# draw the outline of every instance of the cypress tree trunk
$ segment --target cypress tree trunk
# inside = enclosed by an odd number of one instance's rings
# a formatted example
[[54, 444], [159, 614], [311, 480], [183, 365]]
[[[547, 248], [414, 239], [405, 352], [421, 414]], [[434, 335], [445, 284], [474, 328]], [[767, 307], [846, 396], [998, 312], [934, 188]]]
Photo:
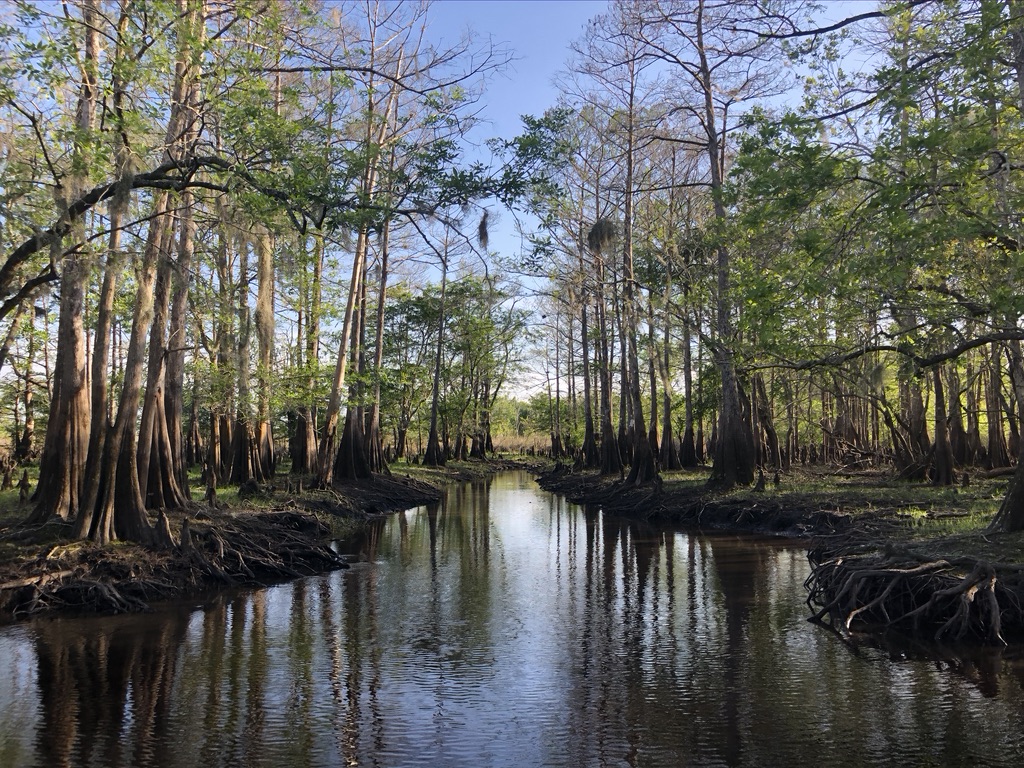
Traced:
[[360, 293], [366, 255], [368, 238], [368, 228], [364, 225], [358, 233], [349, 288], [349, 293], [343, 322], [342, 333], [325, 423], [318, 450], [318, 457], [320, 464], [320, 483], [322, 487], [328, 488], [332, 485], [335, 460], [338, 446], [337, 423], [341, 408], [341, 402], [349, 356], [349, 347], [357, 309], [357, 300]]
[[[330, 398], [325, 416], [325, 422], [318, 451], [320, 483], [322, 487], [331, 487], [336, 453], [338, 445], [337, 425], [344, 388], [349, 346], [358, 296], [362, 295], [369, 233], [368, 224], [363, 224], [359, 229], [353, 261], [352, 275]], [[387, 117], [396, 105], [401, 90], [397, 85], [401, 80], [404, 69], [404, 59], [400, 54], [391, 80], [395, 85], [388, 94], [382, 120], [374, 119], [381, 104], [371, 97], [368, 104], [364, 142], [364, 151], [368, 154], [360, 183], [360, 193], [369, 200], [376, 190], [382, 148], [388, 135], [390, 122]], [[371, 88], [377, 85], [371, 77]]]
[[656, 369], [658, 358], [658, 352], [655, 340], [655, 331], [653, 303], [649, 294], [648, 299], [648, 346], [649, 350], [648, 369], [651, 408], [650, 425], [648, 436], [648, 441], [656, 462], [660, 451], [659, 447], [657, 426], [658, 422], [658, 397]]
[[[612, 421], [611, 389], [612, 385], [610, 353], [608, 339], [608, 331], [603, 288], [603, 267], [599, 275], [597, 300], [599, 321], [600, 381], [601, 386], [600, 399], [601, 439], [601, 475], [619, 474], [623, 468], [617, 440]], [[596, 260], [601, 263], [600, 254], [596, 254]]]
[[319, 337], [322, 294], [323, 238], [319, 236], [314, 239], [313, 268], [313, 277], [309, 289], [305, 344], [305, 364], [308, 377], [306, 386], [309, 403], [298, 408], [296, 414], [295, 436], [292, 448], [292, 473], [303, 475], [316, 473], [318, 466], [318, 451], [316, 429], [316, 413], [310, 404], [315, 390], [315, 374], [319, 366]]
[[629, 379], [630, 373], [626, 348], [626, 332], [623, 319], [623, 300], [618, 288], [618, 279], [616, 275], [612, 288], [612, 305], [614, 309], [613, 323], [617, 332], [619, 356], [618, 360], [619, 382], [619, 412], [617, 438], [621, 465], [628, 465], [632, 464], [634, 444], [632, 437], [634, 425], [631, 417], [632, 403]]
[[973, 353], [968, 353], [966, 367], [966, 389], [967, 453], [964, 464], [977, 464], [982, 457], [983, 449], [980, 433], [979, 414], [979, 397], [981, 386], [980, 381], [981, 377], [975, 375]]
[[935, 395], [935, 439], [932, 472], [932, 482], [936, 485], [952, 485], [954, 481], [953, 470], [953, 454], [948, 435], [945, 398], [942, 377], [941, 366], [937, 366], [932, 369]]
[[[666, 299], [665, 303], [662, 348], [661, 356], [652, 348], [652, 356], [660, 361], [660, 372], [662, 380], [662, 442], [660, 456], [660, 465], [663, 470], [677, 470], [683, 467], [678, 446], [674, 437], [674, 429], [672, 421], [672, 390], [670, 377], [671, 349], [671, 314], [668, 310], [671, 288], [671, 279], [667, 276], [665, 289]], [[693, 445], [692, 412], [688, 423], [691, 452]], [[684, 366], [686, 361], [684, 354]]]
[[[691, 345], [691, 330], [688, 318], [683, 321], [682, 343], [684, 387], [684, 421], [679, 460], [683, 468], [695, 468], [701, 463], [703, 455], [703, 433], [701, 429], [696, 435], [694, 429], [693, 388], [693, 365]], [[688, 297], [688, 290], [684, 289], [684, 297]]]
[[[82, 514], [91, 421], [84, 325], [85, 296], [89, 275], [87, 250], [75, 247], [64, 253], [62, 239], [52, 242], [50, 255], [52, 263], [58, 265], [61, 277], [60, 306], [54, 386], [51, 398], [47, 430], [40, 462], [40, 478], [34, 499], [36, 505], [27, 522], [38, 524], [54, 516], [66, 520]], [[94, 128], [99, 86], [98, 73], [100, 50], [100, 10], [98, 0], [81, 0], [81, 11], [83, 35], [81, 78], [75, 125], [76, 137], [72, 151], [72, 170], [58, 200], [61, 224], [72, 223], [71, 234], [77, 244], [86, 242], [84, 221], [68, 222], [68, 206], [85, 191], [92, 158], [88, 143]]]
[[274, 341], [274, 281], [272, 236], [268, 230], [261, 228], [257, 236], [257, 300], [255, 312], [255, 324], [258, 346], [259, 363], [257, 373], [257, 426], [255, 436], [255, 449], [259, 457], [260, 476], [256, 479], [262, 482], [270, 481], [275, 471], [276, 459], [274, 449], [270, 404]]
[[380, 427], [381, 389], [383, 360], [385, 313], [385, 304], [387, 292], [389, 246], [390, 234], [390, 221], [387, 221], [382, 232], [380, 260], [380, 273], [376, 319], [373, 368], [374, 374], [374, 392], [366, 438], [366, 447], [367, 459], [370, 472], [386, 472], [390, 474], [383, 448], [383, 441]]
[[993, 345], [988, 361], [987, 376], [987, 385], [985, 393], [985, 407], [988, 423], [987, 460], [986, 464], [989, 469], [1008, 467], [1010, 463], [1008, 449], [1005, 436], [1000, 392], [1002, 375], [1001, 356], [1001, 351], [998, 345]]
[[765, 386], [762, 376], [758, 374], [753, 379], [753, 388], [757, 395], [756, 399], [758, 411], [758, 423], [764, 434], [764, 443], [766, 450], [766, 464], [771, 468], [777, 470], [782, 468], [780, 444]]
[[152, 531], [145, 514], [145, 501], [139, 484], [136, 422], [141, 394], [146, 342], [154, 317], [154, 296], [158, 267], [167, 243], [173, 236], [171, 229], [173, 220], [168, 193], [162, 191], [156, 195], [141, 267], [137, 277], [136, 300], [125, 365], [124, 380], [114, 425], [106, 444], [100, 468], [100, 494], [94, 511], [81, 515], [76, 525], [76, 536], [86, 536], [99, 543], [106, 543], [115, 539], [126, 539], [146, 543], [151, 540]]
[[[188, 475], [189, 462], [186, 456], [183, 423], [185, 376], [186, 329], [189, 287], [191, 282], [192, 264], [195, 244], [196, 226], [193, 214], [194, 198], [191, 192], [187, 190], [181, 196], [177, 269], [173, 277], [171, 314], [169, 327], [165, 375], [164, 424], [162, 428], [166, 430], [168, 454], [158, 465], [160, 472], [173, 478], [185, 502], [190, 498]], [[201, 451], [202, 438], [197, 430], [196, 397], [193, 391], [193, 410], [191, 424], [193, 439]]]
[[361, 289], [353, 333], [352, 358], [349, 363], [355, 366], [358, 374], [355, 384], [350, 387], [349, 405], [346, 411], [345, 423], [339, 441], [333, 473], [333, 480], [367, 479], [372, 475], [366, 453], [366, 441], [363, 429], [363, 396], [361, 378], [365, 368], [363, 356], [366, 312], [366, 273], [361, 278]]
[[[91, 378], [91, 417], [89, 451], [87, 464], [84, 508], [91, 511], [95, 509], [101, 491], [100, 482], [101, 478], [100, 465], [111, 425], [108, 413], [110, 345], [117, 280], [122, 268], [121, 239], [123, 218], [128, 204], [128, 190], [123, 189], [111, 199], [109, 206], [110, 233], [103, 281], [97, 307]], [[113, 112], [120, 129], [118, 150], [116, 160], [116, 176], [123, 183], [127, 172], [128, 150], [126, 133], [122, 122], [124, 94], [124, 86], [119, 67], [115, 68], [112, 80], [112, 97]], [[118, 39], [115, 55], [118, 62], [125, 58], [124, 37], [129, 21], [127, 9], [123, 7], [118, 24]], [[87, 535], [87, 528], [78, 535]]]
[[427, 445], [423, 459], [423, 463], [432, 466], [443, 466], [446, 462], [446, 456], [441, 447], [438, 431], [439, 398], [441, 367], [445, 325], [445, 303], [447, 284], [447, 253], [442, 260], [442, 276], [439, 309], [437, 337], [432, 387], [430, 421]]
[[[709, 481], [709, 485], [726, 488], [739, 484], [749, 485], [754, 479], [754, 448], [749, 423], [744, 417], [733, 352], [729, 346], [732, 342], [730, 252], [723, 242], [716, 247], [716, 346], [713, 352], [721, 381], [722, 392], [719, 407], [714, 466]], [[699, 62], [699, 78], [704, 98], [704, 118], [715, 219], [723, 223], [727, 218], [723, 197], [724, 172], [717, 116], [713, 98], [713, 82], [704, 39], [704, 11], [702, 6], [696, 16], [696, 46]]]
[[248, 272], [249, 256], [249, 244], [239, 235], [237, 248], [238, 258], [238, 283], [236, 287], [235, 308], [238, 326], [234, 352], [237, 396], [229, 450], [230, 464], [229, 483], [240, 485], [250, 480], [260, 480], [260, 469], [253, 460], [259, 456], [255, 449], [255, 433], [250, 416], [251, 396], [249, 363], [250, 357], [250, 336], [251, 318], [248, 304], [249, 282]]
[[961, 385], [954, 366], [950, 366], [948, 370], [948, 397], [949, 405], [948, 428], [952, 455], [955, 466], [962, 467], [968, 463], [968, 436], [964, 426], [960, 399]]
[[144, 405], [139, 430], [136, 463], [139, 474], [139, 490], [149, 509], [182, 507], [188, 498], [180, 485], [181, 470], [174, 465], [173, 449], [166, 418], [167, 408], [165, 393], [168, 346], [165, 337], [169, 316], [171, 280], [170, 252], [173, 241], [169, 235], [161, 254], [155, 292], [153, 317], [149, 338], [149, 354]]
[[[195, 234], [195, 224], [192, 216], [193, 198], [191, 192], [186, 191], [169, 203], [174, 209], [169, 227], [176, 228], [178, 236], [176, 247], [173, 233], [162, 242], [150, 342], [146, 392], [137, 452], [140, 491], [149, 508], [179, 508], [189, 501], [188, 484], [182, 446], [182, 418], [184, 379], [184, 330], [188, 285]], [[200, 76], [199, 60], [190, 53], [201, 46], [204, 29], [203, 2], [180, 0], [177, 73], [173, 105], [174, 115], [167, 137], [170, 155], [179, 161], [193, 155], [199, 130], [200, 93], [198, 85]], [[171, 307], [172, 289], [175, 305]], [[178, 262], [173, 265], [172, 254]]]
[[597, 468], [600, 464], [600, 455], [596, 441], [593, 411], [593, 401], [591, 391], [591, 371], [588, 314], [588, 307], [589, 297], [584, 287], [581, 298], [581, 328], [582, 360], [584, 396], [584, 435], [581, 450], [581, 458], [582, 466], [588, 469]]
[[585, 262], [585, 246], [586, 238], [584, 233], [583, 206], [584, 189], [581, 184], [580, 195], [580, 212], [577, 224], [577, 254], [580, 278], [580, 325], [584, 398], [584, 433], [580, 455], [582, 467], [593, 470], [601, 465], [601, 458], [596, 439], [593, 409], [595, 404], [592, 395], [592, 374], [590, 340], [590, 327], [588, 313], [591, 298], [587, 283], [587, 270]]

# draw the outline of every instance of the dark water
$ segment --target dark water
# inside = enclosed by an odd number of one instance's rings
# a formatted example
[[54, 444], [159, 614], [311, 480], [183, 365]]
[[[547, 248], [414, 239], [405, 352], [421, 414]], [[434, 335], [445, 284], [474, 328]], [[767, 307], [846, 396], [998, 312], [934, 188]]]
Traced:
[[863, 648], [855, 652], [836, 637], [806, 622], [802, 586], [807, 570], [803, 550], [737, 537], [705, 537], [646, 529], [586, 513], [537, 489], [526, 474], [514, 473], [453, 489], [441, 508], [396, 515], [369, 531], [355, 549], [361, 560], [352, 570], [142, 616], [51, 620], [0, 629], [0, 766], [765, 766], [951, 766], [1024, 764], [1024, 668], [1008, 652], [969, 659], [914, 660], [904, 653]]

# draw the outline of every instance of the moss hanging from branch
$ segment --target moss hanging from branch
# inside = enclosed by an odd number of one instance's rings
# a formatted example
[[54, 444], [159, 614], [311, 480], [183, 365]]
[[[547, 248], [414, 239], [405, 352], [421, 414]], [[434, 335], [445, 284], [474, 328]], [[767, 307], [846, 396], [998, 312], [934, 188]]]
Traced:
[[587, 244], [591, 251], [599, 255], [614, 241], [617, 234], [617, 230], [615, 224], [611, 220], [604, 218], [599, 218], [592, 226], [587, 235]]
[[488, 226], [489, 214], [490, 213], [485, 209], [478, 226], [478, 241], [481, 248], [486, 250], [488, 246], [489, 238]]

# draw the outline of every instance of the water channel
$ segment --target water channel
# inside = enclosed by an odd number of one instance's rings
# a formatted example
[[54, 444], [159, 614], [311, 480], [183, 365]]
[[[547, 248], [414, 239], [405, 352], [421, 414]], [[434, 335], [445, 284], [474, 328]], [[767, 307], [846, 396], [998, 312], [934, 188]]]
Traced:
[[276, 767], [309, 766], [1017, 766], [1024, 763], [1024, 665], [1013, 651], [942, 661], [891, 648], [853, 647], [807, 622], [802, 583], [807, 573], [805, 553], [795, 546], [734, 536], [707, 536], [646, 528], [583, 510], [540, 490], [527, 474], [515, 472], [451, 488], [443, 504], [391, 516], [348, 545], [355, 562], [350, 570], [133, 616], [49, 619], [0, 628], [0, 766]]

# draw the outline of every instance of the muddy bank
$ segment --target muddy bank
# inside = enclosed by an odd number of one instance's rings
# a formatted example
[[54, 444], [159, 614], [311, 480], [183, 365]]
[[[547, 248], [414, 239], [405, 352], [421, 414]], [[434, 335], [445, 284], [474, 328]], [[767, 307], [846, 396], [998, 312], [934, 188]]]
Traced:
[[618, 479], [602, 477], [597, 472], [571, 472], [565, 467], [558, 468], [538, 477], [538, 483], [546, 490], [562, 495], [577, 504], [599, 506], [609, 514], [643, 520], [662, 521], [699, 529], [736, 531], [795, 538], [805, 538], [846, 534], [856, 527], [870, 530], [904, 524], [895, 509], [879, 510], [869, 502], [855, 497], [839, 501], [834, 495], [772, 489], [723, 494], [708, 491], [705, 486], [705, 473], [681, 475], [639, 487], [626, 485]]
[[636, 488], [589, 472], [575, 473], [561, 466], [539, 478], [540, 485], [577, 503], [600, 506], [606, 513], [636, 519], [667, 522], [686, 527], [798, 538], [807, 542], [812, 573], [807, 582], [809, 617], [844, 635], [893, 631], [930, 642], [999, 644], [1024, 641], [1024, 534], [987, 534], [985, 527], [1005, 489], [1004, 481], [994, 478], [970, 489], [933, 487], [896, 481], [882, 473], [845, 476], [823, 471], [766, 479], [763, 488], [714, 493], [705, 489], [705, 473], [671, 473], [660, 482]]
[[442, 497], [438, 485], [400, 476], [379, 476], [372, 479], [338, 483], [329, 491], [304, 491], [296, 479], [283, 488], [256, 485], [239, 489], [238, 506], [194, 504], [191, 508], [166, 515], [174, 545], [158, 550], [124, 542], [105, 546], [70, 539], [71, 524], [55, 521], [33, 531], [14, 524], [0, 530], [0, 620], [7, 621], [58, 611], [95, 612], [129, 612], [146, 610], [153, 601], [189, 597], [225, 587], [257, 586], [347, 567], [329, 544], [359, 523], [379, 515], [438, 501]]

